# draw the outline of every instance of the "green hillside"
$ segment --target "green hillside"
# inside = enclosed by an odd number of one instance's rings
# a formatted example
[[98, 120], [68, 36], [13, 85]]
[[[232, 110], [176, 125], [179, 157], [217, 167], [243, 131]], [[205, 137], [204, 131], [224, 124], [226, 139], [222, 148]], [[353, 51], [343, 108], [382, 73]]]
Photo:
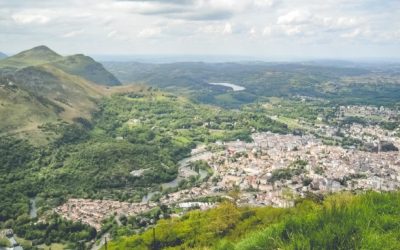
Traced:
[[[314, 98], [324, 98], [340, 104], [349, 104], [390, 105], [399, 101], [400, 95], [398, 78], [394, 77], [399, 71], [397, 65], [387, 66], [382, 71], [380, 65], [349, 65], [340, 63], [333, 66], [321, 64], [303, 63], [269, 63], [263, 62], [245, 63], [206, 63], [198, 62], [155, 64], [128, 62], [109, 62], [104, 65], [124, 83], [138, 82], [147, 84], [180, 94], [185, 94], [194, 100], [209, 104], [213, 104], [226, 107], [238, 107], [244, 104], [252, 103], [265, 100], [265, 97], [277, 96], [281, 97], [302, 96], [308, 96]], [[214, 82], [227, 82], [244, 87], [243, 91], [234, 91], [230, 88], [207, 84]]]
[[66, 72], [67, 73], [80, 76], [85, 79], [98, 84], [109, 85], [109, 86], [122, 85], [117, 78], [106, 70], [101, 64], [95, 61], [91, 58], [81, 54], [77, 54], [79, 55], [68, 56], [52, 64], [56, 67]]
[[62, 107], [44, 97], [39, 96], [29, 92], [13, 84], [13, 82], [4, 78], [0, 78], [0, 117], [1, 121], [0, 128], [0, 135], [6, 132], [19, 133], [17, 132], [30, 133], [31, 137], [35, 138], [35, 131], [37, 130], [37, 126], [45, 122], [57, 121], [57, 114], [62, 111]]
[[37, 142], [44, 142], [45, 135], [37, 128], [42, 124], [60, 119], [64, 121], [71, 122], [79, 118], [89, 119], [97, 107], [98, 100], [114, 91], [105, 87], [97, 85], [118, 85], [118, 80], [98, 63], [89, 57], [81, 55], [64, 57], [44, 46], [39, 46], [7, 58], [0, 61], [1, 91], [2, 96], [0, 110], [0, 117], [7, 117], [0, 127], [0, 134], [9, 133], [23, 135]]
[[76, 55], [63, 57], [52, 50], [45, 46], [39, 46], [19, 53], [13, 56], [0, 60], [0, 72], [12, 72], [27, 67], [43, 65], [49, 65], [60, 69], [69, 74], [79, 76], [87, 80], [97, 84], [114, 86], [120, 84], [119, 80], [105, 69], [102, 65], [91, 58], [80, 54]]
[[50, 66], [29, 66], [16, 71], [12, 76], [12, 82], [13, 86], [5, 86], [2, 90], [4, 98], [0, 107], [0, 116], [7, 117], [7, 122], [2, 124], [0, 132], [4, 133], [7, 132], [16, 133], [20, 132], [25, 133], [27, 132], [36, 133], [40, 124], [59, 119], [70, 122], [79, 117], [89, 118], [91, 114], [96, 108], [96, 99], [102, 98], [103, 94], [100, 89], [83, 79], [66, 73]]
[[108, 245], [108, 249], [114, 250], [133, 249], [205, 249], [228, 250], [283, 249], [400, 249], [400, 214], [399, 210], [400, 198], [400, 192], [388, 193], [379, 193], [369, 192], [361, 195], [356, 195], [345, 193], [328, 196], [325, 200], [311, 199], [300, 200], [295, 207], [286, 209], [267, 207], [254, 208], [250, 207], [237, 207], [229, 202], [223, 203], [216, 208], [204, 212], [194, 211], [187, 214], [181, 218], [177, 218], [160, 220], [155, 227], [155, 240], [153, 236], [153, 230], [148, 230], [143, 233], [131, 236], [118, 238]]
[[[196, 104], [183, 97], [177, 97], [167, 93], [152, 90], [147, 87], [124, 94], [115, 94], [100, 101], [98, 110], [91, 120], [78, 117], [73, 125], [60, 121], [51, 121], [40, 126], [40, 130], [45, 135], [54, 139], [46, 145], [36, 146], [28, 141], [9, 136], [0, 137], [0, 153], [3, 157], [0, 163], [0, 188], [3, 192], [0, 197], [3, 201], [0, 205], [0, 223], [14, 219], [25, 213], [27, 196], [37, 196], [51, 204], [42, 209], [48, 209], [54, 206], [53, 199], [58, 204], [68, 197], [77, 197], [97, 199], [108, 199], [137, 202], [150, 190], [160, 190], [160, 184], [173, 180], [178, 174], [178, 161], [186, 157], [196, 144], [219, 140], [229, 141], [238, 139], [249, 140], [250, 131], [245, 128], [252, 126], [258, 131], [272, 131], [285, 133], [289, 130], [285, 125], [267, 118], [255, 110], [247, 109], [240, 112]], [[140, 169], [146, 169], [142, 177], [135, 177], [129, 172]], [[197, 183], [188, 181], [181, 184], [188, 187]], [[203, 126], [207, 122], [213, 124], [211, 128]], [[19, 193], [18, 199], [13, 197], [12, 193]], [[236, 127], [230, 127], [233, 122]]]
[[7, 58], [0, 61], [0, 67], [22, 68], [24, 67], [38, 65], [47, 63], [62, 59], [63, 57], [45, 46], [39, 46], [28, 50], [23, 51], [13, 56]]

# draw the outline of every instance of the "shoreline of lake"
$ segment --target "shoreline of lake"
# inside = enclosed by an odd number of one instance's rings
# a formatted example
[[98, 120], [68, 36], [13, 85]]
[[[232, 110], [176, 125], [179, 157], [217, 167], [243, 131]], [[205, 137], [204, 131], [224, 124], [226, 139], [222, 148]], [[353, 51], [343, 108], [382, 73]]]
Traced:
[[212, 85], [228, 87], [232, 89], [234, 91], [242, 91], [246, 89], [245, 87], [226, 82], [212, 82], [208, 83], [208, 84]]

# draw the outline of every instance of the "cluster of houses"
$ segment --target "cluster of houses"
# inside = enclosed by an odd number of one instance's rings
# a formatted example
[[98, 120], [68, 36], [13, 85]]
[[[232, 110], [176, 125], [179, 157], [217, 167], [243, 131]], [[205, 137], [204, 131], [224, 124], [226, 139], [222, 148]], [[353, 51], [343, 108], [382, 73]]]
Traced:
[[374, 106], [354, 105], [350, 105], [348, 106], [340, 106], [338, 111], [339, 113], [339, 117], [354, 116], [370, 117], [374, 116], [383, 118], [389, 121], [396, 120], [399, 118], [399, 114], [396, 110], [386, 107], [381, 106], [379, 107]]
[[[266, 132], [252, 134], [253, 142], [249, 143], [237, 141], [223, 143], [218, 141], [215, 147], [200, 147], [194, 150], [190, 161], [201, 160], [206, 161], [213, 170], [213, 175], [197, 186], [164, 195], [159, 199], [159, 203], [186, 209], [195, 207], [205, 209], [212, 208], [216, 204], [197, 202], [198, 198], [214, 196], [228, 197], [232, 189], [239, 189], [239, 196], [236, 202], [243, 205], [287, 207], [292, 206], [296, 197], [303, 197], [311, 193], [321, 194], [346, 190], [367, 190], [388, 191], [400, 188], [400, 162], [399, 151], [372, 152], [323, 144], [321, 140], [312, 135], [283, 135]], [[102, 220], [110, 216], [117, 215], [133, 216], [145, 212], [158, 205], [150, 202], [132, 203], [104, 200], [71, 199], [66, 203], [54, 210], [65, 218], [89, 224], [99, 231]], [[365, 127], [358, 125], [352, 125], [344, 132], [350, 134], [355, 138], [389, 141], [396, 145], [400, 145], [400, 139], [377, 127]], [[139, 176], [143, 173], [139, 170], [131, 173]], [[184, 161], [181, 165], [187, 165], [188, 161]]]
[[389, 131], [381, 128], [380, 126], [376, 125], [363, 126], [359, 124], [353, 124], [347, 127], [342, 128], [341, 132], [346, 136], [358, 139], [365, 143], [369, 143], [378, 146], [382, 142], [388, 142], [399, 148], [400, 146], [400, 139], [395, 135], [400, 132], [397, 130]]
[[97, 230], [101, 230], [101, 224], [103, 220], [111, 216], [119, 216], [123, 215], [128, 216], [133, 216], [147, 211], [157, 206], [153, 203], [134, 203], [122, 202], [110, 200], [100, 200], [78, 199], [69, 199], [66, 203], [54, 209], [54, 212], [60, 214], [63, 218], [74, 221], [80, 221], [93, 227]]
[[[376, 153], [325, 145], [318, 139], [312, 136], [281, 135], [269, 133], [261, 133], [253, 135], [253, 143], [231, 142], [226, 144], [226, 149], [216, 154], [208, 163], [218, 175], [218, 182], [208, 183], [214, 185], [214, 190], [228, 190], [237, 185], [243, 192], [243, 196], [247, 193], [256, 194], [252, 199], [245, 200], [245, 202], [257, 204], [268, 204], [278, 206], [286, 206], [285, 202], [279, 201], [283, 198], [282, 191], [289, 190], [294, 196], [303, 196], [308, 192], [334, 192], [342, 190], [359, 189], [392, 190], [400, 188], [400, 160], [398, 151]], [[271, 181], [271, 177], [280, 170], [286, 170], [286, 176]], [[302, 161], [301, 171], [292, 170], [293, 164]]]

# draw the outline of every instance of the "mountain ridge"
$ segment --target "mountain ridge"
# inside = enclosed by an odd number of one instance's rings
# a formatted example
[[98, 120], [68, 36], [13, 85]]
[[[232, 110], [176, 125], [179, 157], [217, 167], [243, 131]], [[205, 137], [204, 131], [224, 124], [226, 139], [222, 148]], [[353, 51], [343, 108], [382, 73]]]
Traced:
[[104, 66], [93, 59], [91, 57], [80, 54], [68, 56], [63, 56], [57, 53], [46, 46], [41, 45], [21, 52], [9, 57], [0, 60], [0, 72], [3, 67], [3, 72], [12, 73], [27, 67], [38, 66], [48, 64], [59, 68], [67, 73], [79, 76], [84, 78], [87, 80], [97, 84], [113, 86], [121, 85], [120, 81], [112, 74], [103, 67]]
[[7, 120], [0, 128], [0, 134], [24, 134], [29, 133], [29, 138], [43, 142], [44, 134], [40, 132], [39, 127], [45, 123], [53, 123], [61, 120], [72, 124], [76, 119], [91, 119], [92, 114], [97, 110], [97, 102], [102, 98], [116, 92], [130, 91], [130, 87], [114, 88], [120, 84], [119, 80], [109, 72], [99, 63], [87, 56], [81, 54], [69, 56], [62, 56], [46, 46], [39, 46], [23, 51], [13, 56], [0, 60], [0, 97], [0, 116]]
[[33, 66], [43, 64], [62, 59], [62, 56], [52, 50], [46, 46], [42, 45], [26, 50], [22, 51], [12, 56], [6, 58], [0, 61], [0, 66], [6, 66], [19, 69], [25, 67], [29, 66]]
[[121, 83], [115, 76], [105, 69], [103, 65], [97, 62], [92, 58], [88, 56], [81, 54], [77, 54], [75, 55], [67, 56], [55, 62], [54, 65], [59, 68], [68, 73], [80, 76], [88, 80], [99, 84], [111, 86], [121, 85]]

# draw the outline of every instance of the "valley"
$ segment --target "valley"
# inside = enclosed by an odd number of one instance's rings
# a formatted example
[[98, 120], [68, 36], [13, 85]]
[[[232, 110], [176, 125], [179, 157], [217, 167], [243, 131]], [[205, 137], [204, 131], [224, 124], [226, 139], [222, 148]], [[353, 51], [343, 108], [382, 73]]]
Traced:
[[[101, 247], [107, 237], [110, 249], [148, 249], [151, 244], [160, 244], [171, 249], [192, 248], [225, 249], [220, 245], [229, 239], [228, 250], [246, 240], [243, 228], [253, 233], [274, 223], [289, 223], [283, 215], [295, 216], [302, 205], [324, 209], [331, 199], [352, 200], [351, 206], [363, 206], [358, 197], [371, 197], [396, 202], [400, 185], [400, 108], [398, 100], [399, 86], [395, 80], [396, 66], [385, 66], [386, 71], [360, 66], [355, 68], [318, 66], [312, 64], [234, 63], [209, 64], [205, 63], [181, 63], [169, 64], [105, 63], [105, 66], [84, 55], [62, 56], [43, 45], [0, 60], [0, 148], [0, 199], [0, 225], [2, 230], [11, 229], [24, 249], [40, 249], [57, 244], [66, 249]], [[179, 237], [158, 231], [160, 241], [151, 240], [151, 231], [175, 223], [189, 223], [184, 232], [171, 228]], [[199, 229], [199, 239], [188, 231]], [[218, 224], [202, 225], [211, 218]]]
[[400, 250], [400, 0], [328, 0], [110, 0], [76, 1], [0, 0], [0, 250]]
[[[353, 147], [345, 148], [341, 146], [327, 145], [320, 139], [312, 135], [295, 136], [274, 134], [269, 132], [252, 134], [252, 142], [248, 143], [241, 141], [218, 141], [207, 145], [201, 145], [192, 150], [192, 156], [179, 161], [179, 176], [171, 182], [159, 184], [163, 191], [178, 187], [180, 181], [189, 181], [191, 177], [198, 175], [198, 184], [193, 187], [175, 192], [168, 192], [152, 201], [154, 195], [162, 193], [154, 191], [146, 196], [141, 203], [131, 203], [131, 214], [111, 207], [106, 211], [110, 214], [116, 213], [120, 216], [135, 216], [140, 213], [132, 208], [141, 208], [140, 212], [147, 212], [157, 207], [156, 202], [173, 207], [179, 208], [184, 203], [192, 203], [193, 207], [200, 206], [204, 209], [215, 207], [216, 202], [197, 202], [208, 197], [224, 197], [237, 187], [240, 191], [237, 195], [235, 203], [241, 206], [258, 206], [289, 207], [293, 206], [296, 199], [304, 198], [311, 194], [322, 195], [335, 192], [372, 190], [381, 192], [398, 190], [400, 186], [400, 161], [399, 154], [400, 138], [393, 133], [383, 130], [375, 135], [373, 140], [363, 136], [372, 127], [364, 127], [353, 123], [344, 133], [344, 137], [351, 136], [365, 140], [381, 148], [371, 152]], [[91, 202], [93, 211], [89, 211], [84, 218], [93, 218], [94, 212], [104, 205], [101, 201], [86, 201]], [[210, 175], [203, 169], [192, 170], [188, 168], [189, 164], [203, 162], [209, 169]], [[66, 209], [62, 207], [57, 210], [62, 216], [79, 220], [82, 216], [66, 214]], [[86, 209], [85, 201], [74, 204], [75, 210]], [[383, 141], [393, 143], [393, 147], [382, 150]], [[101, 221], [108, 214], [103, 214], [94, 225], [98, 228]], [[398, 112], [389, 111], [390, 115], [399, 116]], [[330, 136], [328, 129], [323, 136]], [[341, 107], [338, 112], [342, 113], [345, 107]], [[129, 205], [121, 202], [120, 207]], [[377, 127], [371, 131], [379, 131]], [[365, 110], [375, 110], [369, 107]], [[380, 114], [386, 114], [383, 109]]]

